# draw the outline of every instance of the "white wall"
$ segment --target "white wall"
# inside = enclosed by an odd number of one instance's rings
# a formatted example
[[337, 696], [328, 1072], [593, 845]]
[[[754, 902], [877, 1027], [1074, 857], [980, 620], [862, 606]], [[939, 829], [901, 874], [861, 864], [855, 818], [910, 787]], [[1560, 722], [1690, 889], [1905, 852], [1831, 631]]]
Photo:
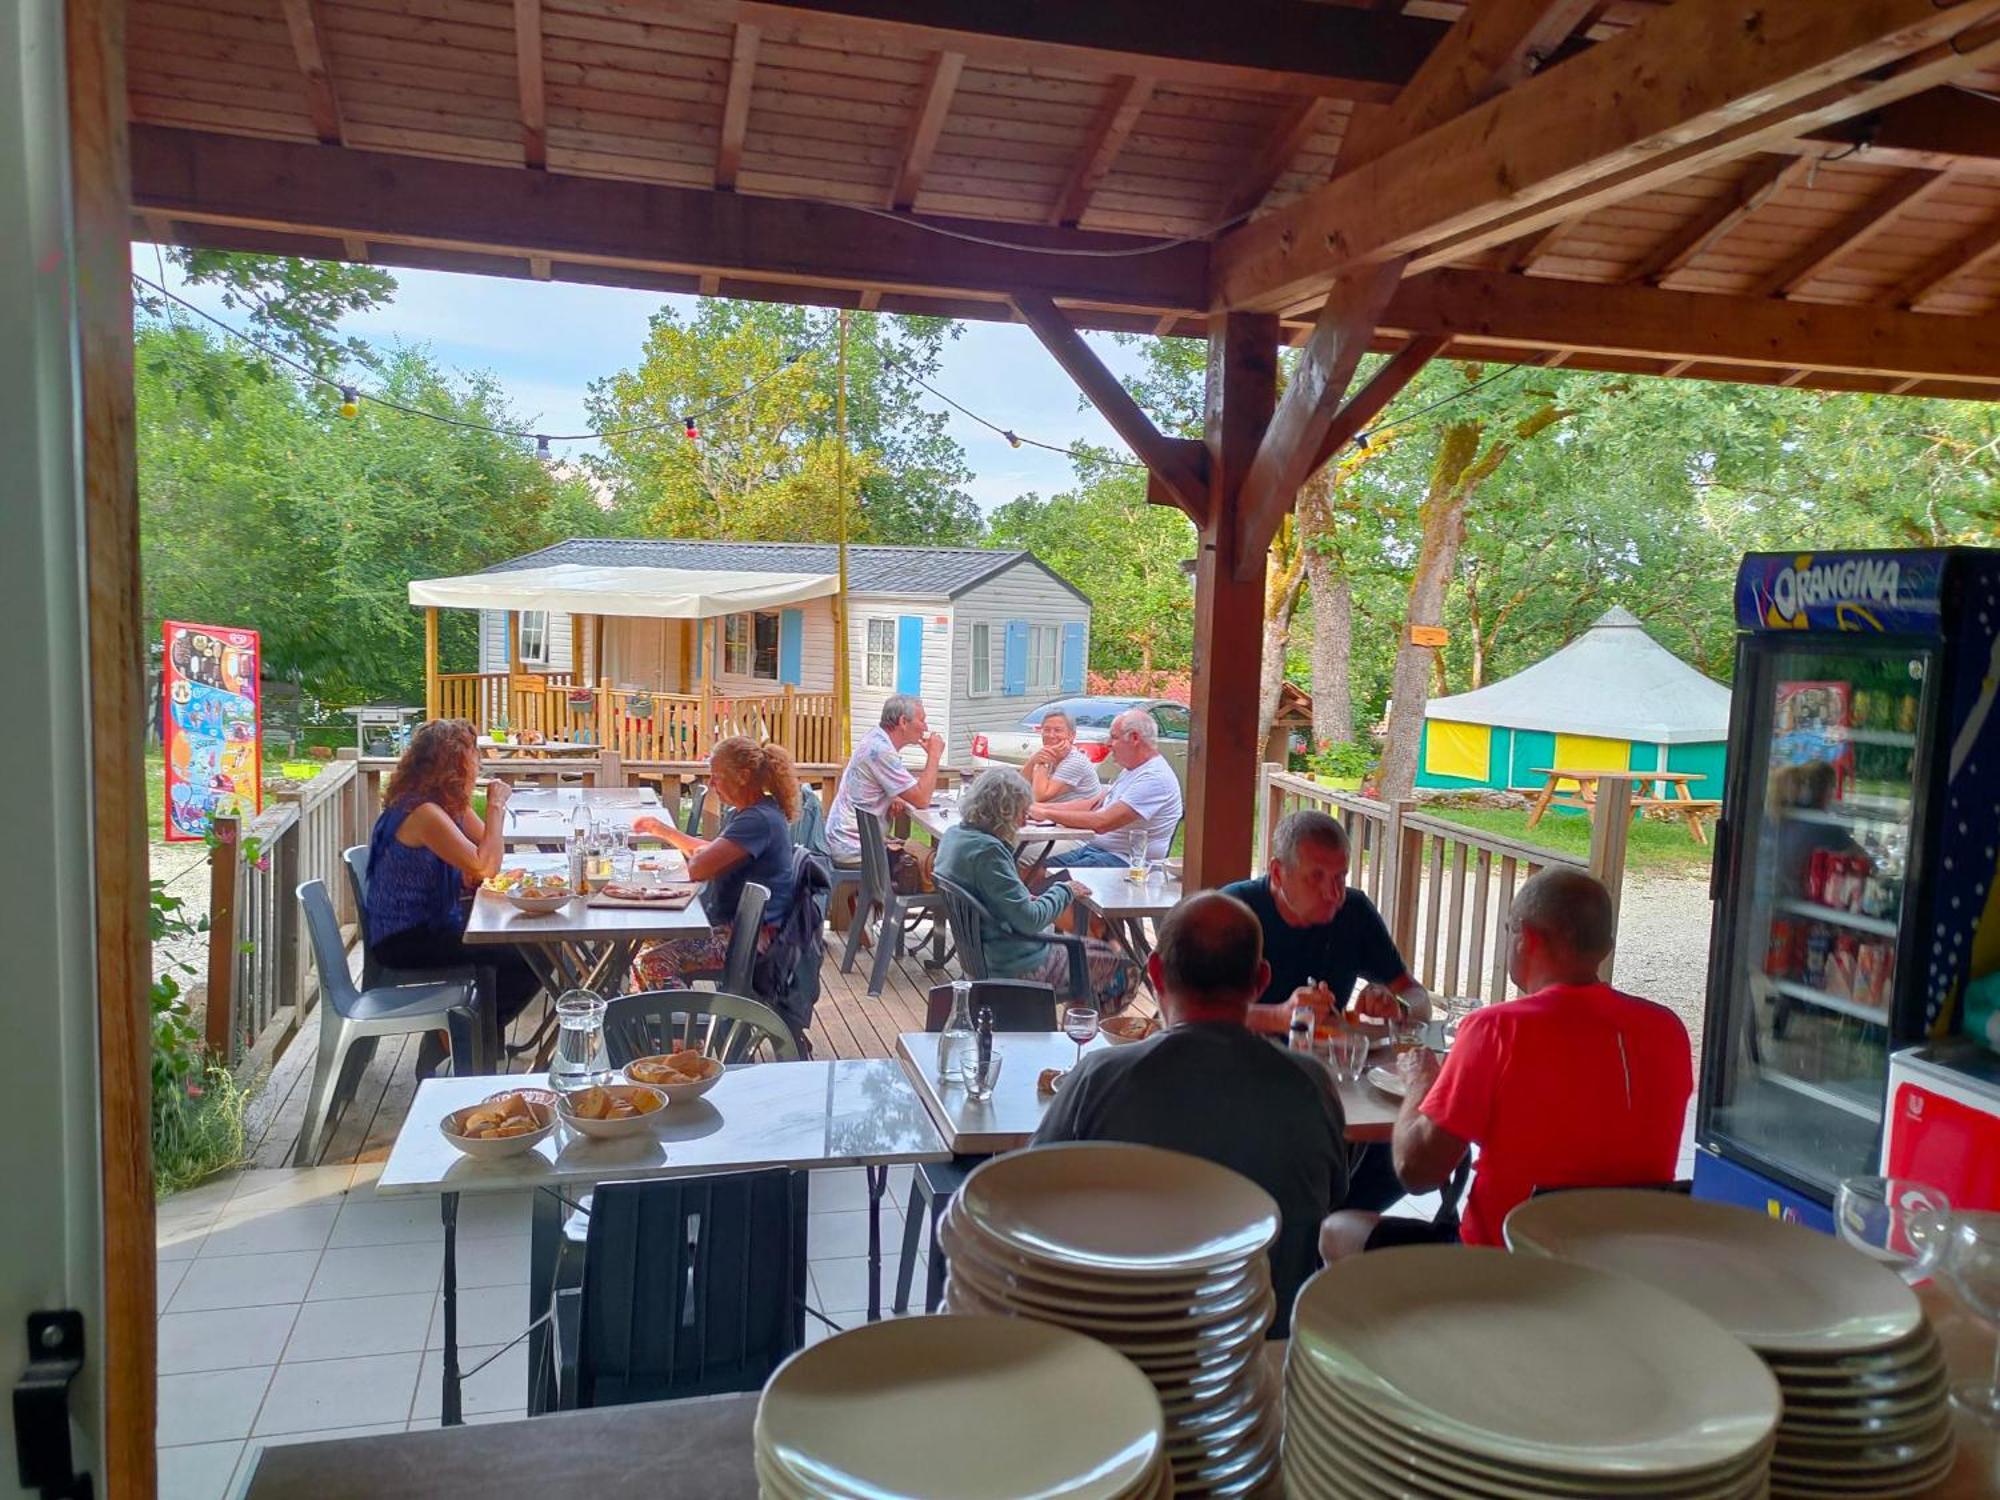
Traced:
[[[1012, 728], [1028, 710], [1060, 696], [1060, 650], [1057, 658], [1058, 686], [1046, 690], [1031, 685], [1022, 696], [1005, 696], [1002, 668], [1005, 624], [1010, 620], [1057, 627], [1078, 621], [1086, 626], [1084, 662], [1088, 669], [1090, 606], [1033, 563], [1021, 562], [956, 598], [953, 661], [950, 686], [952, 724], [947, 759], [962, 766], [968, 762], [971, 734]], [[972, 626], [976, 622], [988, 623], [992, 655], [991, 694], [983, 698], [970, 696]]]
[[895, 690], [893, 685], [870, 687], [865, 683], [866, 623], [870, 618], [895, 620], [904, 615], [917, 615], [924, 620], [921, 693], [931, 729], [947, 737], [946, 764], [965, 764], [952, 737], [951, 702], [953, 608], [950, 600], [941, 596], [899, 596], [861, 593], [850, 597], [849, 641], [850, 645], [852, 732], [855, 743], [879, 722], [882, 704]]
[[[479, 614], [479, 672], [496, 672], [505, 670], [508, 664], [506, 657], [507, 611], [502, 610], [481, 610]], [[522, 663], [524, 667], [555, 672], [568, 672], [572, 665], [571, 642], [571, 614], [552, 611], [549, 616], [547, 652], [544, 660]]]
[[[803, 611], [799, 691], [830, 692], [834, 684], [834, 640], [832, 602], [830, 598], [817, 598], [789, 607]], [[767, 693], [781, 691], [781, 680], [763, 679], [744, 674], [717, 671], [714, 684], [717, 692]], [[719, 618], [707, 622], [711, 661], [720, 663], [722, 659], [721, 640], [724, 622]]]

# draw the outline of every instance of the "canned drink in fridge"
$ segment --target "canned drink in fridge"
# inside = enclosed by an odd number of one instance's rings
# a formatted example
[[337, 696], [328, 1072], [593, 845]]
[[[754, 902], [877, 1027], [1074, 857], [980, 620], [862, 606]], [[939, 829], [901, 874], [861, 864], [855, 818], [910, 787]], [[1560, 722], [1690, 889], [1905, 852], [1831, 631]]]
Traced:
[[1804, 944], [1803, 982], [1811, 988], [1824, 988], [1833, 942], [1832, 930], [1823, 923], [1810, 923], [1808, 927]]
[[1851, 999], [1870, 1006], [1881, 1006], [1885, 998], [1882, 987], [1887, 945], [1879, 941], [1871, 940], [1860, 943], [1856, 956], [1856, 964]]
[[1787, 979], [1796, 977], [1801, 963], [1802, 930], [1799, 922], [1790, 918], [1778, 917], [1771, 921], [1764, 966], [1766, 975], [1774, 978]]
[[1858, 964], [1859, 941], [1853, 934], [1842, 933], [1835, 938], [1826, 966], [1823, 987], [1827, 993], [1844, 998], [1854, 998]]
[[1827, 904], [1826, 894], [1833, 852], [1822, 848], [1816, 848], [1811, 852], [1807, 867], [1806, 898], [1814, 903]]

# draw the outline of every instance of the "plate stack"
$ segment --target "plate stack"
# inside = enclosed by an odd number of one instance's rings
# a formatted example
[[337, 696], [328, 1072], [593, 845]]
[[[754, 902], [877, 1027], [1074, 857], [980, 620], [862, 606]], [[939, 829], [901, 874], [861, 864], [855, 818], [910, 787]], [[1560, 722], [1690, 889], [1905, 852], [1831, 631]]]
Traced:
[[938, 1234], [949, 1264], [944, 1306], [955, 1312], [998, 1313], [1055, 1324], [1092, 1336], [1125, 1356], [1151, 1380], [1164, 1413], [1167, 1448], [1177, 1496], [1253, 1495], [1270, 1480], [1278, 1457], [1278, 1413], [1263, 1344], [1275, 1307], [1266, 1252], [1281, 1222], [1275, 1202], [1247, 1178], [1199, 1158], [1136, 1145], [1073, 1142], [995, 1158], [973, 1171], [940, 1221]]
[[1648, 1191], [1592, 1190], [1549, 1195], [1523, 1204], [1509, 1216], [1504, 1231], [1512, 1249], [1595, 1266], [1645, 1281], [1703, 1310], [1763, 1357], [1780, 1386], [1784, 1404], [1772, 1466], [1772, 1494], [1804, 1500], [1852, 1500], [1921, 1494], [1949, 1473], [1955, 1454], [1943, 1352], [1914, 1294], [1894, 1273], [1830, 1236], [1731, 1205]]
[[924, 1500], [941, 1494], [991, 1500], [1031, 1495], [1057, 1500], [1164, 1500], [1172, 1494], [1172, 1472], [1166, 1461], [1161, 1410], [1150, 1384], [1129, 1363], [1090, 1339], [1057, 1328], [1005, 1318], [925, 1317], [865, 1324], [793, 1355], [773, 1376], [760, 1397], [754, 1431], [759, 1494], [766, 1500]]
[[1493, 1497], [1498, 1499], [1670, 1496], [1677, 1500], [1733, 1500], [1764, 1495], [1780, 1396], [1769, 1373], [1750, 1352], [1704, 1315], [1649, 1287], [1580, 1265], [1468, 1247], [1427, 1246], [1384, 1250], [1336, 1263], [1306, 1283], [1295, 1306], [1285, 1373], [1284, 1480], [1293, 1500]]

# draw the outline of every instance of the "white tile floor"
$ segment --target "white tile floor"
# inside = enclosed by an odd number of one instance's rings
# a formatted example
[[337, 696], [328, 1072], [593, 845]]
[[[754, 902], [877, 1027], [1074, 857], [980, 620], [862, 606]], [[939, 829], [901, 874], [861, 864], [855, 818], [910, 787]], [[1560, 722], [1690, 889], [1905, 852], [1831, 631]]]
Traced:
[[[373, 1187], [379, 1165], [297, 1171], [246, 1171], [166, 1200], [159, 1209], [160, 1500], [224, 1500], [238, 1493], [265, 1445], [433, 1427], [438, 1420], [441, 1371], [441, 1232], [435, 1199], [377, 1199]], [[529, 1209], [526, 1195], [462, 1199], [459, 1223], [460, 1351], [467, 1368], [506, 1344], [525, 1324]], [[808, 1241], [814, 1306], [842, 1325], [862, 1320], [867, 1300], [865, 1182], [857, 1170], [818, 1173], [811, 1179]], [[464, 1384], [467, 1420], [496, 1420], [521, 1413], [526, 1380], [525, 1346], [517, 1344]], [[897, 1168], [882, 1214], [886, 1303], [891, 1293], [910, 1175]], [[809, 1317], [809, 1342], [827, 1330]]]

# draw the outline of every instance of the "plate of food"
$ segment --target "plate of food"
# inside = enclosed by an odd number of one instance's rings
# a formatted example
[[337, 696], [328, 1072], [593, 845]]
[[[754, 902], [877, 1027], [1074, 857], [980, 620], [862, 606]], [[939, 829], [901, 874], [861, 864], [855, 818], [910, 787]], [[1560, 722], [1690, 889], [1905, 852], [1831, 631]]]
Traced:
[[565, 875], [553, 872], [543, 873], [522, 869], [505, 869], [486, 882], [486, 887], [504, 897], [518, 909], [532, 914], [545, 915], [560, 909], [571, 899], [572, 893]]
[[635, 1059], [624, 1067], [624, 1075], [633, 1082], [654, 1087], [665, 1093], [670, 1103], [696, 1098], [706, 1093], [724, 1073], [724, 1066], [719, 1060], [706, 1056], [697, 1049], [683, 1045], [668, 1054], [652, 1055]]
[[1399, 1073], [1391, 1069], [1379, 1066], [1369, 1067], [1365, 1076], [1369, 1084], [1384, 1093], [1399, 1099], [1403, 1098], [1407, 1093], [1407, 1086]]
[[550, 1134], [557, 1122], [556, 1108], [541, 1099], [546, 1090], [519, 1090], [497, 1094], [484, 1101], [447, 1114], [440, 1122], [440, 1132], [449, 1143], [465, 1154], [482, 1159], [504, 1158], [525, 1153]]
[[651, 1130], [656, 1115], [667, 1105], [667, 1095], [658, 1088], [643, 1084], [631, 1083], [594, 1086], [564, 1096], [558, 1104], [558, 1114], [564, 1124], [584, 1135], [599, 1139], [615, 1139], [641, 1134]]
[[691, 892], [690, 888], [683, 885], [656, 884], [634, 880], [625, 882], [612, 882], [601, 887], [598, 894], [607, 900], [622, 903], [649, 904], [668, 906], [685, 904]]
[[1159, 1029], [1158, 1021], [1152, 1017], [1124, 1015], [1105, 1018], [1100, 1025], [1101, 1033], [1111, 1045], [1126, 1045], [1147, 1039]]

